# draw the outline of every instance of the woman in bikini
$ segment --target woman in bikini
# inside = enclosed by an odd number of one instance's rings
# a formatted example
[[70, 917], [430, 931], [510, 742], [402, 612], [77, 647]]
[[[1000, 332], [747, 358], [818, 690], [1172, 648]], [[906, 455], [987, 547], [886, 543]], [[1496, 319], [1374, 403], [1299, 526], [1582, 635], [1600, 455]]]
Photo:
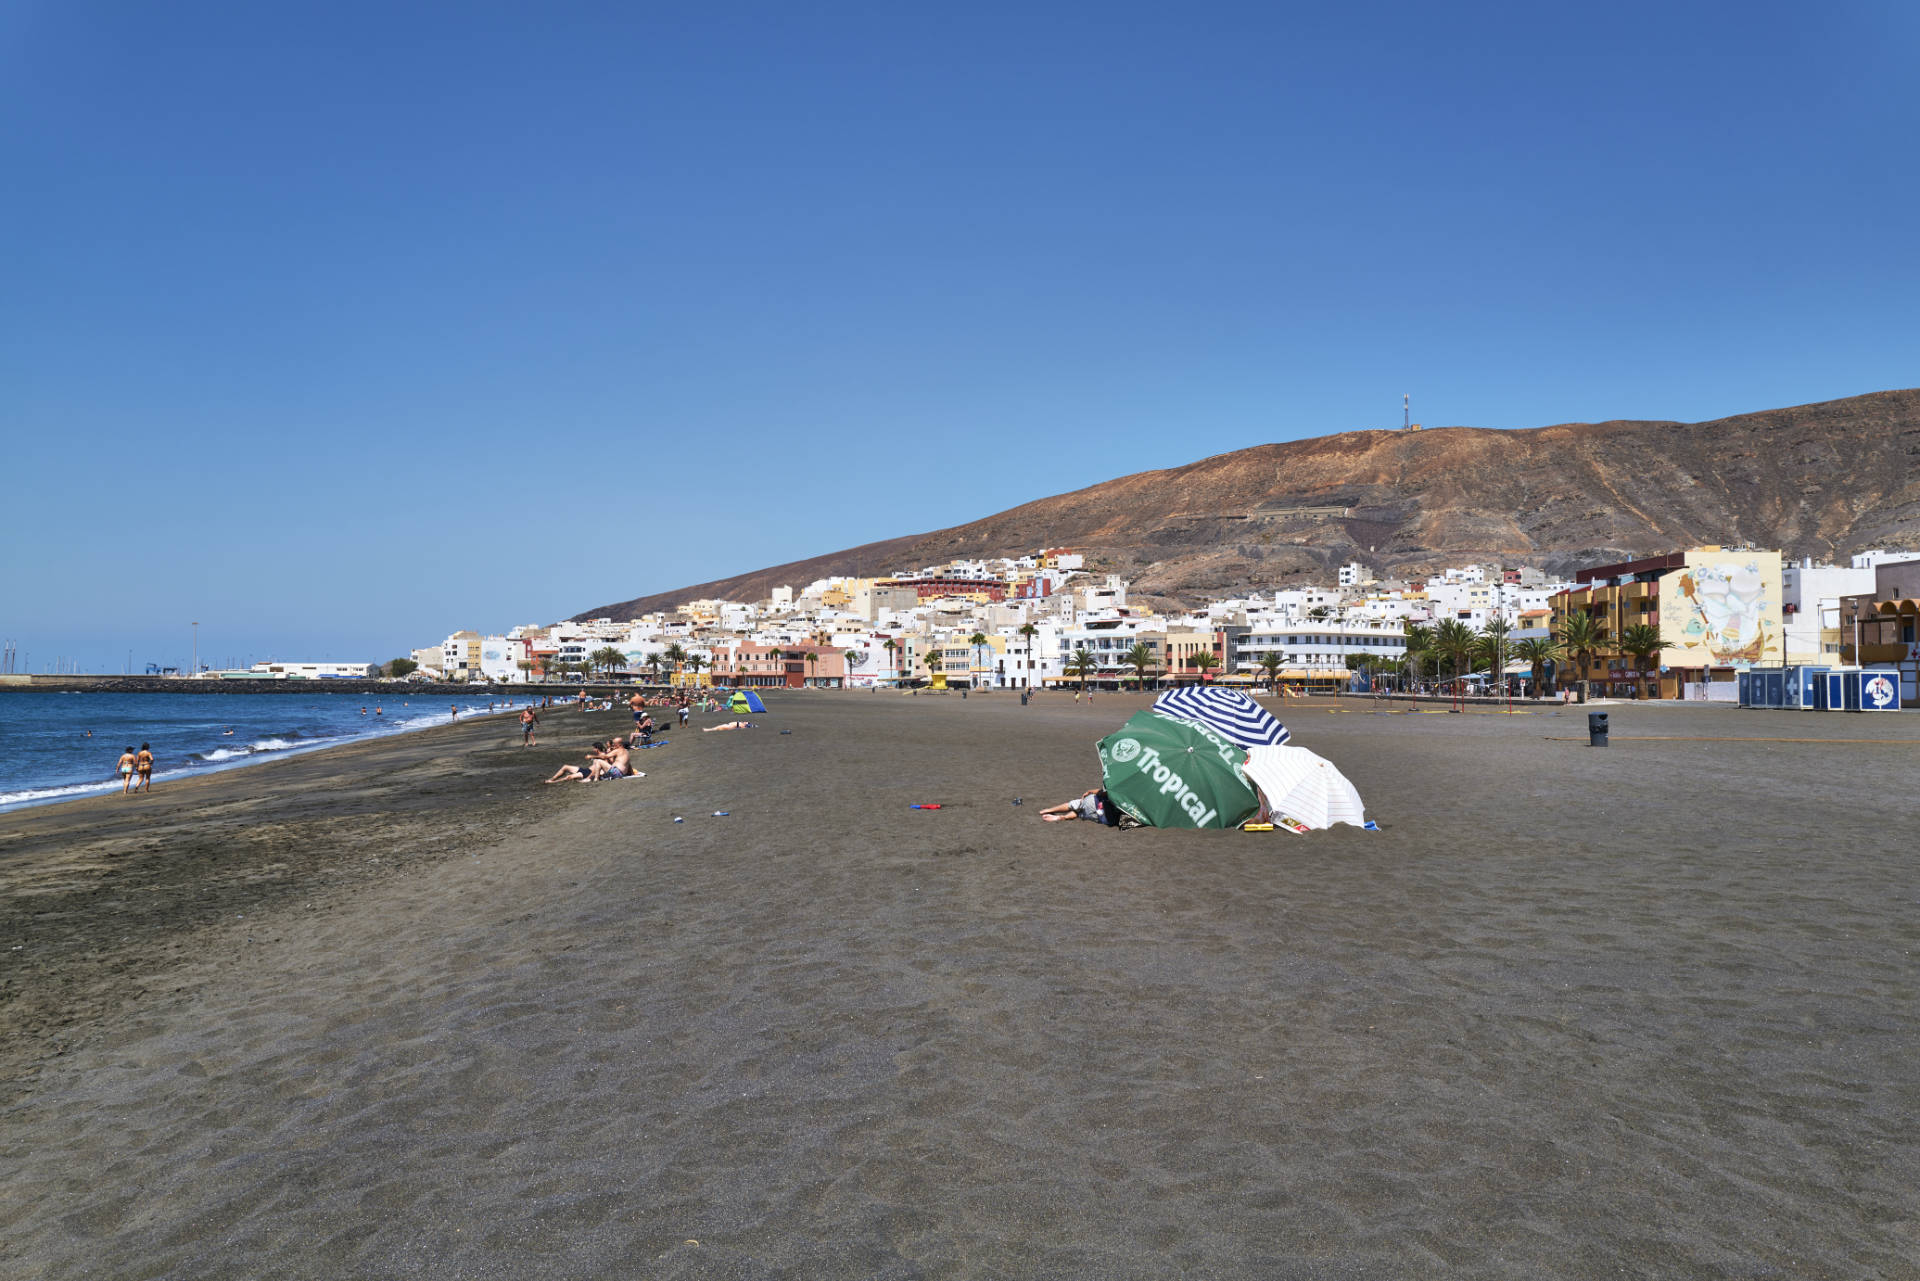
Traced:
[[134, 779], [135, 763], [137, 758], [135, 750], [132, 746], [128, 746], [118, 760], [117, 767], [123, 782], [123, 795], [131, 790]]
[[143, 743], [135, 760], [135, 765], [140, 785], [139, 790], [150, 791], [151, 787], [154, 758], [147, 743]]

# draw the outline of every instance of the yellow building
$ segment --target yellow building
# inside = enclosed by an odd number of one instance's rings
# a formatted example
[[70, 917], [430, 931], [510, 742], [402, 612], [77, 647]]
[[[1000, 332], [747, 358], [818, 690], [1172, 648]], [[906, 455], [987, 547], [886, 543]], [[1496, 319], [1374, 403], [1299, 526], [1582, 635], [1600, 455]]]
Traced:
[[[1572, 654], [1561, 661], [1570, 678], [1598, 682], [1601, 694], [1632, 697], [1643, 681], [1657, 697], [1683, 698], [1688, 687], [1733, 680], [1737, 671], [1782, 664], [1784, 655], [1784, 616], [1782, 610], [1782, 559], [1779, 551], [1704, 547], [1579, 571], [1577, 588], [1553, 597], [1554, 636], [1564, 636], [1566, 623], [1574, 614], [1586, 614], [1597, 623], [1598, 641], [1583, 668]], [[1658, 628], [1663, 650], [1643, 662], [1622, 648], [1622, 637], [1637, 624]]]

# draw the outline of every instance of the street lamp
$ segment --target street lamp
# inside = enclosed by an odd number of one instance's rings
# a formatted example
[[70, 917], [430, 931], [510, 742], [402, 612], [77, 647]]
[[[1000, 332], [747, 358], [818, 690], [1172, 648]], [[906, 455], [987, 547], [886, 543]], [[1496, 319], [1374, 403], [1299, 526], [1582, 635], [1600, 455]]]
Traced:
[[197, 655], [197, 634], [198, 622], [194, 621], [191, 625], [193, 629], [192, 664], [190, 671], [190, 676], [197, 677], [198, 672]]

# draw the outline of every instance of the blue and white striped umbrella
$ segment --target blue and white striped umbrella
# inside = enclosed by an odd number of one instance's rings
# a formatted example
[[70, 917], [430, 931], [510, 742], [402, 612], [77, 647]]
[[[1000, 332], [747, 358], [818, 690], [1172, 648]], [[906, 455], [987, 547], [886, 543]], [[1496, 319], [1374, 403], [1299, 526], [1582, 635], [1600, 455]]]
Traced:
[[1285, 744], [1291, 736], [1284, 725], [1247, 695], [1235, 690], [1213, 687], [1195, 686], [1166, 691], [1155, 700], [1154, 709], [1159, 712], [1204, 724], [1242, 747]]

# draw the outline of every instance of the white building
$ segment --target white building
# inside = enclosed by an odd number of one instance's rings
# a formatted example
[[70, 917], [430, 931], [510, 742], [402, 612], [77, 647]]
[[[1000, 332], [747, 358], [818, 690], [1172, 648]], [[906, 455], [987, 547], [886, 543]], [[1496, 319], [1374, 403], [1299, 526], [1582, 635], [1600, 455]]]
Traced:
[[1363, 655], [1397, 662], [1405, 656], [1405, 639], [1400, 624], [1391, 621], [1305, 622], [1278, 625], [1270, 618], [1250, 623], [1251, 631], [1239, 638], [1228, 670], [1244, 673], [1264, 670], [1260, 665], [1267, 654], [1279, 656], [1279, 679], [1344, 679], [1350, 670], [1346, 662], [1350, 655]]
[[524, 638], [510, 638], [502, 636], [483, 637], [480, 646], [480, 671], [483, 678], [489, 681], [516, 681], [524, 678], [526, 674], [520, 667], [521, 662], [530, 662], [530, 645]]
[[307, 662], [271, 660], [254, 664], [249, 671], [253, 676], [268, 679], [365, 679], [379, 676], [379, 665], [365, 662]]
[[[1895, 550], [1874, 549], [1855, 555], [1851, 559], [1852, 567], [1858, 569], [1875, 569], [1883, 564], [1895, 564], [1909, 561], [1920, 560], [1920, 552]], [[1870, 585], [1866, 590], [1875, 590]]]
[[1843, 638], [1840, 633], [1840, 597], [1875, 592], [1877, 566], [1920, 558], [1920, 554], [1871, 552], [1853, 558], [1853, 568], [1814, 564], [1810, 558], [1782, 568], [1782, 603], [1785, 662], [1789, 664], [1838, 664]]

